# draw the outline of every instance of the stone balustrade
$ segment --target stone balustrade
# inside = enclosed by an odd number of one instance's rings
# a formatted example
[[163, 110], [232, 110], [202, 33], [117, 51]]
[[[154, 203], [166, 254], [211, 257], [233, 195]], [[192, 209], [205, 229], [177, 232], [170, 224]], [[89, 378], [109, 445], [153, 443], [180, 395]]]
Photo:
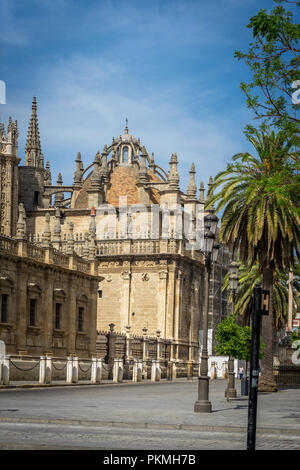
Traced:
[[2, 236], [0, 236], [0, 251], [16, 255], [18, 254], [18, 241], [8, 237]]
[[40, 246], [26, 240], [16, 240], [8, 237], [0, 236], [0, 254], [3, 253], [20, 256], [24, 258], [32, 259], [42, 263], [53, 264], [68, 269], [76, 270], [88, 274], [96, 274], [95, 263], [84, 259], [74, 252], [74, 253], [70, 255], [56, 249], [51, 246], [45, 247]]

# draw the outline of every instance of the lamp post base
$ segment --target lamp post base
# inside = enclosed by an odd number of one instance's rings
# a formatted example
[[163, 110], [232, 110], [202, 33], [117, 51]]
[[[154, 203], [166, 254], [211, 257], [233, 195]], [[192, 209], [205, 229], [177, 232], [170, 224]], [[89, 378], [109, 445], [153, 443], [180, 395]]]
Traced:
[[212, 406], [210, 401], [209, 400], [209, 377], [206, 375], [200, 375], [198, 378], [198, 399], [195, 403], [194, 408], [194, 412], [204, 412], [208, 413], [212, 411]]
[[211, 402], [204, 400], [200, 400], [202, 401], [196, 401], [194, 407], [194, 412], [204, 412], [209, 413], [212, 411], [212, 407]]

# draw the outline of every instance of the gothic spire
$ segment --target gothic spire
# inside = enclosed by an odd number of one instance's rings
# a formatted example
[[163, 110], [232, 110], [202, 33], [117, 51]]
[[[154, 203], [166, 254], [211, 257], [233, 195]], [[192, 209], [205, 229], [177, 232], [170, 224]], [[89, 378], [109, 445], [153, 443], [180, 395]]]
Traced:
[[36, 97], [33, 97], [32, 108], [32, 112], [30, 121], [29, 125], [27, 138], [25, 150], [26, 158], [26, 166], [43, 167], [43, 159], [41, 149], [40, 138], [38, 126], [37, 109], [37, 104]]

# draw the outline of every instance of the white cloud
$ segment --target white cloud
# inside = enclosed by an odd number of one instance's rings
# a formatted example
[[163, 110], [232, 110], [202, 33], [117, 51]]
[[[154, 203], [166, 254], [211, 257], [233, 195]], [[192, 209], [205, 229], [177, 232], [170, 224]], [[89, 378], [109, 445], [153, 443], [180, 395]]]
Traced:
[[[140, 137], [149, 152], [154, 152], [156, 161], [168, 171], [168, 165], [171, 153], [177, 152], [179, 159], [179, 166], [182, 176], [183, 190], [188, 182], [188, 171], [192, 162], [196, 163], [197, 179], [207, 181], [209, 176], [224, 168], [226, 161], [235, 153], [240, 150], [243, 139], [239, 128], [235, 130], [234, 125], [237, 117], [234, 113], [216, 116], [215, 109], [209, 109], [209, 94], [204, 87], [203, 104], [197, 116], [191, 116], [181, 94], [180, 86], [171, 85], [162, 89], [158, 86], [147, 87], [144, 83], [138, 90], [130, 81], [130, 75], [127, 70], [119, 65], [94, 58], [88, 58], [77, 55], [59, 63], [56, 67], [41, 67], [36, 78], [41, 87], [37, 94], [40, 131], [45, 160], [49, 159], [55, 175], [62, 170], [65, 184], [72, 182], [75, 155], [81, 150], [85, 165], [90, 163], [98, 149], [102, 150], [104, 144], [110, 144], [112, 137], [122, 133], [125, 125], [125, 117], [129, 118], [129, 129], [136, 137]], [[21, 124], [20, 154], [23, 154], [27, 128], [30, 115], [30, 100], [27, 107], [16, 105], [10, 109]]]

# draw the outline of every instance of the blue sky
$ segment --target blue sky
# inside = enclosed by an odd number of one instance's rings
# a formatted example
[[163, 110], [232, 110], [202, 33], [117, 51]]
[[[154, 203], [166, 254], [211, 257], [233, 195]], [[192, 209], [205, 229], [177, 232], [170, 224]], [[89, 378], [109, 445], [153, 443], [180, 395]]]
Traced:
[[53, 182], [61, 170], [65, 184], [72, 183], [76, 154], [80, 150], [85, 165], [91, 162], [97, 150], [102, 150], [104, 145], [123, 132], [127, 116], [130, 133], [140, 138], [149, 152], [154, 152], [156, 161], [168, 171], [170, 156], [175, 151], [178, 155], [182, 189], [186, 189], [190, 165], [195, 162], [197, 184], [225, 168], [232, 155], [241, 151], [251, 150], [243, 134], [244, 127], [253, 117], [246, 107], [245, 98], [239, 88], [240, 81], [249, 79], [249, 72], [245, 65], [233, 58], [235, 49], [246, 50], [251, 39], [251, 32], [246, 26], [250, 17], [261, 8], [272, 9], [275, 5], [273, 0], [219, 0], [213, 3], [202, 0], [84, 0], [0, 0], [1, 29], [0, 34], [0, 79], [7, 83], [7, 103], [0, 106], [0, 119], [6, 123], [10, 115], [20, 123], [19, 154], [24, 165], [24, 150], [31, 110], [32, 97], [37, 95], [40, 135], [45, 161], [50, 160]]

